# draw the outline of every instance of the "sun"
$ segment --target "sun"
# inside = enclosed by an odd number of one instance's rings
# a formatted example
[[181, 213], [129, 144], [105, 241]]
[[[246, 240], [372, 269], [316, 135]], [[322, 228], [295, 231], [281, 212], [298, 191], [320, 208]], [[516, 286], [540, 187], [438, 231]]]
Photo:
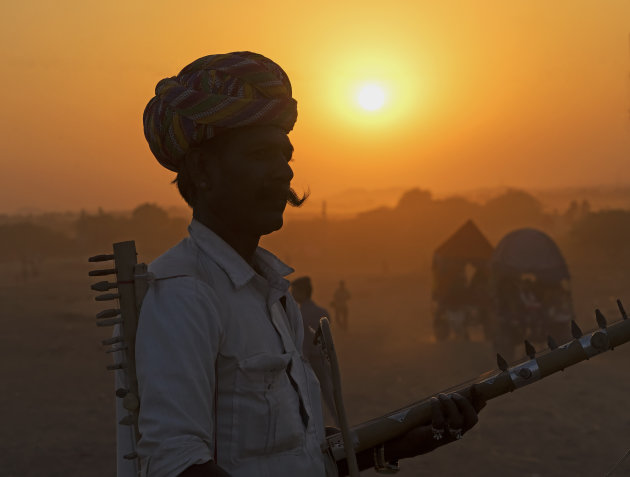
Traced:
[[378, 84], [371, 83], [363, 85], [360, 89], [357, 96], [357, 100], [360, 106], [367, 111], [375, 111], [379, 110], [384, 106], [386, 99], [385, 90]]

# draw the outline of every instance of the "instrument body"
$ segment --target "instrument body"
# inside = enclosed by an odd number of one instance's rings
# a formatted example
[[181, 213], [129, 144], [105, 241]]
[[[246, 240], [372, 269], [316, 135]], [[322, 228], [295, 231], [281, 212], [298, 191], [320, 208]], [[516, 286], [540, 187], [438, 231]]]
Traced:
[[[359, 476], [359, 470], [355, 452], [353, 436], [348, 424], [343, 399], [341, 385], [341, 377], [335, 348], [328, 318], [324, 317], [320, 319], [319, 333], [316, 336], [321, 340], [322, 350], [326, 357], [331, 368], [331, 375], [335, 406], [337, 413], [337, 419], [341, 427], [342, 446], [338, 446], [334, 448], [333, 457], [337, 460], [344, 458], [347, 460], [349, 473], [350, 477]], [[343, 449], [343, 457], [340, 455]]]
[[[620, 303], [623, 319], [609, 326], [598, 317], [599, 329], [584, 336], [573, 322], [574, 340], [558, 347], [552, 344], [552, 348], [536, 357], [532, 352], [530, 358], [509, 368], [503, 358], [498, 354], [499, 371], [488, 373], [473, 384], [451, 389], [447, 392], [456, 392], [469, 399], [473, 399], [473, 391], [482, 400], [489, 400], [533, 383], [564, 369], [630, 341], [630, 323]], [[355, 452], [366, 450], [402, 435], [418, 426], [431, 424], [432, 413], [429, 398], [422, 400], [378, 418], [360, 424], [352, 428], [352, 432], [358, 442], [355, 447]], [[328, 437], [328, 442], [332, 449], [339, 449], [343, 444], [342, 434], [338, 433]], [[337, 450], [336, 455], [341, 457], [341, 453]]]
[[136, 451], [136, 445], [140, 438], [140, 433], [138, 427], [139, 399], [135, 360], [135, 339], [141, 304], [148, 287], [148, 274], [146, 264], [137, 262], [137, 253], [134, 241], [118, 242], [113, 245], [113, 254], [90, 257], [89, 262], [114, 261], [115, 268], [90, 271], [89, 276], [100, 276], [115, 275], [115, 281], [104, 281], [93, 284], [92, 289], [98, 291], [108, 291], [115, 288], [118, 293], [105, 293], [96, 297], [96, 301], [118, 301], [119, 308], [110, 308], [97, 314], [97, 326], [114, 326], [112, 338], [103, 340], [102, 345], [111, 346], [106, 353], [113, 353], [114, 363], [106, 368], [115, 372], [115, 381], [117, 432], [117, 477], [137, 476], [140, 472], [140, 464]]

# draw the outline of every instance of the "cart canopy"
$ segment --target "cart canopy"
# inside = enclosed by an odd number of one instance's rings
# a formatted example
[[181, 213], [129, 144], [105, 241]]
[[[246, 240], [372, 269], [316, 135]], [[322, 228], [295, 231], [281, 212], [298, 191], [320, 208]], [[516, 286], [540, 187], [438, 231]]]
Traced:
[[494, 248], [472, 220], [469, 220], [463, 225], [435, 250], [433, 261], [434, 267], [443, 262], [462, 262], [475, 264], [475, 265], [484, 263], [490, 260]]
[[511, 232], [502, 238], [495, 249], [490, 262], [492, 273], [495, 277], [519, 277], [525, 274], [534, 274], [537, 280], [544, 282], [559, 282], [570, 278], [568, 268], [561, 252], [555, 242], [546, 234], [539, 230], [531, 228], [523, 228]]

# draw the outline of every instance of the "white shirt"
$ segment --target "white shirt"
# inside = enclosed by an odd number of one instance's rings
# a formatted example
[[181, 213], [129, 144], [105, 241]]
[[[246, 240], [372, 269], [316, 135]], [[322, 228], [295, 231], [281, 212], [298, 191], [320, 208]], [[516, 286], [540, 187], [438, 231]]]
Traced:
[[[301, 355], [303, 332], [301, 317], [297, 305], [288, 292], [289, 282], [282, 277], [294, 271], [264, 249], [258, 247], [254, 256], [255, 270], [224, 241], [201, 223], [193, 220], [189, 228], [190, 236], [168, 251], [150, 265], [149, 271], [155, 276], [142, 304], [136, 341], [136, 361], [140, 399], [139, 428], [142, 436], [138, 445], [143, 475], [153, 477], [176, 476], [190, 466], [213, 459], [233, 477], [257, 476], [276, 477], [288, 476], [323, 477], [331, 467], [322, 449], [325, 440], [318, 383], [311, 368]], [[285, 302], [286, 313], [281, 305], [280, 298]]]

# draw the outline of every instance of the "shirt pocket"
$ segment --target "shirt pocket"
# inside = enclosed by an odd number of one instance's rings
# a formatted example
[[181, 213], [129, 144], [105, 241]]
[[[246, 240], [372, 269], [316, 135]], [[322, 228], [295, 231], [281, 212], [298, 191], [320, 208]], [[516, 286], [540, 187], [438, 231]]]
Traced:
[[323, 413], [322, 392], [321, 386], [316, 374], [310, 364], [309, 361], [302, 357], [300, 361], [303, 368], [308, 392], [309, 406], [311, 410], [312, 420], [317, 438], [319, 442], [324, 442], [325, 438]]
[[236, 446], [233, 453], [236, 459], [267, 455], [293, 450], [300, 451], [304, 444], [304, 435], [305, 431], [300, 414], [300, 402], [299, 397], [288, 376], [288, 370], [291, 360], [291, 354], [261, 354], [245, 359], [239, 363], [236, 379], [233, 437], [232, 441]]

